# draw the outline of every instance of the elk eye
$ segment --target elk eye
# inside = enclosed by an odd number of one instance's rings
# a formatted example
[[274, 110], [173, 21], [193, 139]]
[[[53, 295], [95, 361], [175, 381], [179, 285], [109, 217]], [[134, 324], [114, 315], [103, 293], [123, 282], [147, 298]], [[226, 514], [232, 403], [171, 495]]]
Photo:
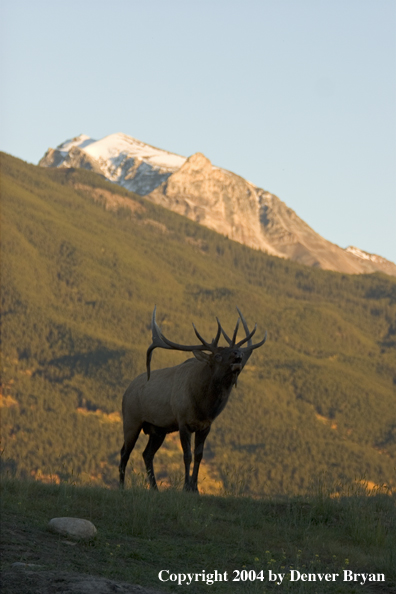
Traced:
[[214, 358], [216, 362], [220, 362], [222, 361], [222, 357], [221, 354], [216, 354]]

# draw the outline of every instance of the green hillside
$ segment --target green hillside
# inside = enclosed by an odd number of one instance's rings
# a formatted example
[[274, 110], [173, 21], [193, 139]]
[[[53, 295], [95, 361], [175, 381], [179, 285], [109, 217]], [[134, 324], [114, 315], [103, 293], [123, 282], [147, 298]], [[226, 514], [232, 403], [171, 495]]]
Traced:
[[[100, 176], [81, 170], [42, 169], [3, 154], [1, 160], [2, 236], [2, 317], [3, 395], [2, 403], [3, 469], [19, 477], [56, 475], [56, 480], [71, 479], [116, 485], [122, 434], [119, 416], [122, 395], [130, 380], [145, 369], [145, 352], [151, 341], [150, 320], [153, 307], [157, 303], [158, 322], [169, 339], [190, 344], [193, 337], [192, 320], [204, 337], [213, 338], [218, 315], [224, 328], [233, 331], [239, 306], [251, 327], [257, 320], [259, 338], [268, 329], [268, 342], [251, 357], [225, 410], [214, 424], [206, 446], [201, 482], [202, 490], [257, 494], [301, 494], [319, 480], [346, 487], [358, 479], [396, 488], [396, 278], [379, 275], [351, 276], [309, 268], [251, 250], [103, 180]], [[176, 484], [182, 475], [182, 460], [176, 438], [169, 437], [155, 459], [158, 479]], [[178, 363], [185, 358], [182, 354], [156, 350], [153, 357], [152, 368]], [[100, 194], [122, 197], [133, 209], [123, 206], [114, 211], [106, 210]], [[140, 451], [146, 438], [142, 436], [132, 459], [136, 472], [142, 472]], [[126, 470], [130, 481], [132, 466]]]

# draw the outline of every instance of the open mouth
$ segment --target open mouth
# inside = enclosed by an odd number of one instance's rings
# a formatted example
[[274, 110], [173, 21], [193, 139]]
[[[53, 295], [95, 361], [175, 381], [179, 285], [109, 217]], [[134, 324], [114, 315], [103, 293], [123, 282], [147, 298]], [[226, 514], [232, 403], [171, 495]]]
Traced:
[[236, 363], [231, 366], [232, 373], [233, 372], [235, 372], [240, 373], [242, 369], [242, 364], [240, 363]]

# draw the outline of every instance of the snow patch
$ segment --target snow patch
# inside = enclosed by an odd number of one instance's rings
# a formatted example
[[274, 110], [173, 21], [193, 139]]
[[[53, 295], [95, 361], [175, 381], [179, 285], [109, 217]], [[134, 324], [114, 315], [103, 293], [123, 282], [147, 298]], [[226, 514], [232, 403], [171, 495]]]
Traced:
[[180, 168], [186, 160], [186, 158], [148, 145], [122, 133], [118, 133], [107, 136], [100, 140], [92, 142], [84, 146], [85, 152], [94, 158], [102, 162], [111, 161], [113, 166], [119, 161], [122, 154], [122, 161], [132, 157], [143, 161], [155, 168], [172, 172]]
[[67, 140], [58, 146], [57, 149], [63, 152], [67, 153], [70, 149], [74, 147], [78, 147], [82, 150], [91, 144], [96, 142], [96, 140], [89, 137], [89, 136], [82, 134], [72, 139]]
[[383, 262], [385, 259], [377, 255], [368, 253], [353, 246], [349, 246], [344, 250], [349, 253], [350, 253], [359, 258], [363, 260], [366, 260], [374, 262]]

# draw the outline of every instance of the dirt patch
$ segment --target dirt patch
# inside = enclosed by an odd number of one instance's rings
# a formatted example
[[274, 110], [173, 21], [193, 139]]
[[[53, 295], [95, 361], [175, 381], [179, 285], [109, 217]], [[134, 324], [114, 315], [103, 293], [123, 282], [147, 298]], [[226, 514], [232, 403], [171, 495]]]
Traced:
[[106, 210], [116, 210], [123, 207], [128, 209], [133, 213], [144, 213], [147, 209], [135, 200], [131, 198], [122, 196], [120, 195], [101, 188], [94, 188], [83, 184], [77, 183], [73, 185], [76, 190], [80, 190], [90, 195], [95, 201], [105, 205]]

